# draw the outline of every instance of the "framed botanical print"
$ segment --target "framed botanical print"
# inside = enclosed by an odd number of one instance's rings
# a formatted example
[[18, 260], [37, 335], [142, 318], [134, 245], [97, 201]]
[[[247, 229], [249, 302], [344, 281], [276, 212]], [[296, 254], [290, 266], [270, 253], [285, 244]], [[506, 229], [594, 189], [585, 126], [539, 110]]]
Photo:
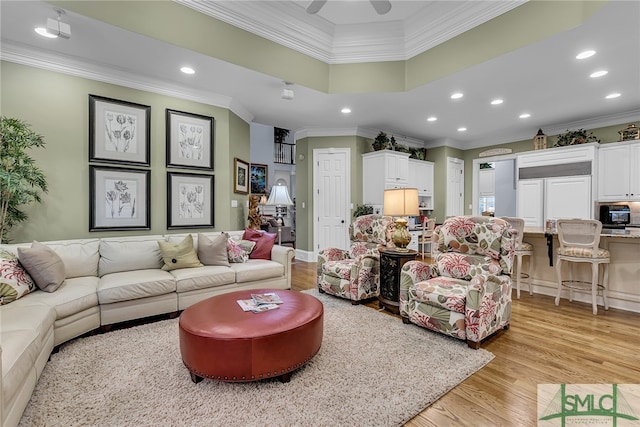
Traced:
[[146, 170], [100, 166], [90, 166], [90, 220], [89, 231], [124, 230], [150, 230], [150, 171]]
[[167, 172], [167, 229], [188, 228], [212, 228], [214, 225], [214, 177], [210, 175]]
[[263, 164], [259, 164], [251, 163], [250, 168], [250, 190], [251, 194], [266, 194], [267, 190], [268, 176], [268, 166]]
[[249, 190], [249, 164], [237, 158], [234, 158], [234, 192], [242, 194], [248, 194]]
[[166, 109], [166, 163], [167, 167], [198, 169], [213, 171], [214, 149], [213, 145], [214, 125], [214, 118], [212, 117]]
[[93, 95], [89, 95], [89, 161], [125, 164], [144, 166], [150, 166], [150, 106]]

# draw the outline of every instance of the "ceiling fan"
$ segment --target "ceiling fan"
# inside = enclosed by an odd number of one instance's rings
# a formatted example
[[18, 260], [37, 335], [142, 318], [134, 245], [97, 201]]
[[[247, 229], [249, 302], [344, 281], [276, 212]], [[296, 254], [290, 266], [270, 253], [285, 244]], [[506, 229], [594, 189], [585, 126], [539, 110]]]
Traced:
[[[387, 13], [391, 10], [391, 4], [389, 0], [369, 0], [372, 6], [379, 15], [383, 15]], [[309, 14], [314, 14], [318, 13], [327, 2], [327, 0], [312, 0], [312, 1], [306, 10]]]

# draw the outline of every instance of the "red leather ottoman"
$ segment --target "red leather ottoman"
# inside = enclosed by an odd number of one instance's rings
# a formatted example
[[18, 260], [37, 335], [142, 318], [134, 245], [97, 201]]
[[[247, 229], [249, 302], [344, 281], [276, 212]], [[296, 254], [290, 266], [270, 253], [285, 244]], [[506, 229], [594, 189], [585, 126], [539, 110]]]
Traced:
[[[323, 304], [313, 296], [294, 291], [266, 289], [256, 289], [228, 293], [207, 299], [188, 307], [181, 315], [179, 321], [180, 350], [184, 364], [190, 372], [192, 380], [197, 383], [205, 378], [231, 382], [253, 381], [266, 378], [279, 377], [284, 382], [290, 381], [291, 373], [313, 357], [320, 349], [323, 336]], [[257, 313], [243, 311], [236, 301], [240, 299], [250, 299], [252, 293], [261, 293], [276, 292], [283, 302], [278, 309]]]

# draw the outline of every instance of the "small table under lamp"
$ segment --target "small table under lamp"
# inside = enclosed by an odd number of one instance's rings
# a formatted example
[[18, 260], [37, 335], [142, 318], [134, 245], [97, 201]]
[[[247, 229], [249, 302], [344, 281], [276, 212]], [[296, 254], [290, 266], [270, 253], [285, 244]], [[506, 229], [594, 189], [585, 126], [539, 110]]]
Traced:
[[395, 189], [384, 190], [383, 215], [398, 217], [395, 221], [396, 229], [392, 236], [392, 240], [398, 251], [404, 252], [408, 251], [407, 246], [411, 240], [411, 235], [407, 229], [407, 223], [406, 216], [417, 216], [419, 213], [419, 207], [418, 192], [417, 188], [401, 188]]
[[280, 226], [284, 225], [284, 221], [283, 216], [286, 212], [286, 206], [290, 206], [294, 204], [293, 203], [289, 196], [289, 194], [286, 186], [280, 185], [274, 185], [271, 190], [268, 200], [266, 201], [266, 205], [274, 205], [276, 208], [276, 220]]

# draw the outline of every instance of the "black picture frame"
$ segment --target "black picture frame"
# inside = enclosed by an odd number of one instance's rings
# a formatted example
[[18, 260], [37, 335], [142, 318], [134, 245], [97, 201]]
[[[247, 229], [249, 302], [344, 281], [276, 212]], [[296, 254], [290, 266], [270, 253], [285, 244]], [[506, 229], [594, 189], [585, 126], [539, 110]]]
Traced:
[[250, 180], [249, 163], [242, 160], [238, 158], [234, 158], [234, 192], [241, 194], [248, 194], [250, 187]]
[[89, 162], [113, 163], [140, 166], [150, 166], [150, 132], [151, 106], [89, 94]]
[[89, 175], [90, 193], [90, 215], [89, 231], [136, 230], [150, 230], [150, 170], [90, 165]]
[[268, 165], [262, 164], [250, 163], [250, 193], [258, 195], [267, 195], [268, 175]]
[[167, 229], [196, 228], [214, 228], [214, 175], [171, 172], [167, 172]]
[[168, 109], [166, 109], [166, 166], [172, 168], [196, 169], [210, 171], [214, 170], [214, 117]]

